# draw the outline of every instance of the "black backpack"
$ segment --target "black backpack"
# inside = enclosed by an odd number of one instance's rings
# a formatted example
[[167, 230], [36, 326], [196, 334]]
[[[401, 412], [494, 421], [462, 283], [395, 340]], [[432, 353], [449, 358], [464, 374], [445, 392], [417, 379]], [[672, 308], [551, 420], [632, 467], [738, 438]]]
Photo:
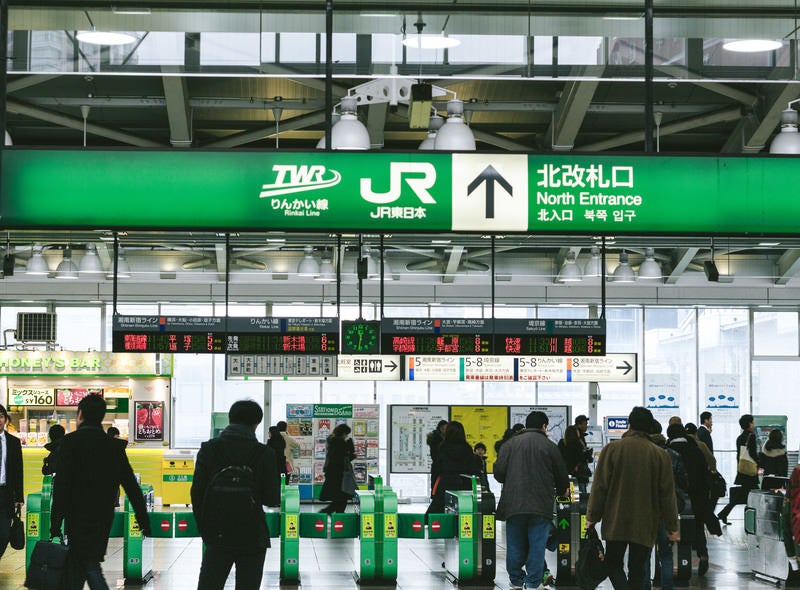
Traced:
[[246, 464], [237, 464], [225, 459], [224, 450], [221, 444], [217, 444], [218, 465], [223, 466], [212, 478], [207, 487], [203, 499], [201, 531], [205, 543], [231, 549], [253, 549], [262, 544], [266, 526], [255, 476], [255, 471], [252, 466], [261, 455], [262, 449], [257, 447]]

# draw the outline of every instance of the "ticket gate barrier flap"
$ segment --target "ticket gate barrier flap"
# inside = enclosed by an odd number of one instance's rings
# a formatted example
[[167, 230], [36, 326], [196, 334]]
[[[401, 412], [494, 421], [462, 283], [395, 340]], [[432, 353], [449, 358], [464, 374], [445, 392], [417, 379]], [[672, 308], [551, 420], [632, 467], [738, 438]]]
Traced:
[[200, 535], [193, 512], [189, 511], [185, 511], [181, 512], [175, 512], [174, 523], [175, 521], [175, 532], [174, 536], [178, 538], [195, 537], [199, 537]]
[[359, 515], [355, 513], [332, 513], [330, 516], [330, 538], [355, 538], [359, 537]]
[[128, 513], [124, 512], [116, 511], [114, 514], [112, 521], [112, 524], [109, 535], [110, 538], [117, 538], [124, 537], [125, 532], [126, 522], [125, 515]]
[[431, 513], [427, 515], [428, 531], [428, 538], [433, 539], [446, 539], [454, 537], [456, 533], [456, 519], [454, 514], [448, 513]]
[[276, 511], [272, 510], [266, 510], [265, 513], [265, 518], [268, 528], [270, 537], [279, 537], [281, 533], [281, 522], [280, 513]]
[[328, 538], [328, 515], [325, 513], [318, 513], [300, 513], [300, 536], [308, 538]]
[[175, 533], [175, 521], [173, 512], [151, 512], [147, 514], [150, 524], [151, 536], [155, 538], [173, 538]]
[[425, 539], [425, 515], [416, 513], [397, 513], [398, 536], [401, 538], [410, 538]]

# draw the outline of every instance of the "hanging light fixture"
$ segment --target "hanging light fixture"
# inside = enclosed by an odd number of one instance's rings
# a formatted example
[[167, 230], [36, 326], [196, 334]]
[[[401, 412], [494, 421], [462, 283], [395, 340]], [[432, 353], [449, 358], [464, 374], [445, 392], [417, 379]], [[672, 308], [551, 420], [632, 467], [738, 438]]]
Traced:
[[336, 271], [332, 256], [328, 251], [323, 252], [321, 261], [319, 267], [319, 274], [315, 277], [317, 281], [326, 282], [332, 282], [336, 280]]
[[66, 279], [70, 280], [78, 278], [78, 268], [72, 259], [72, 250], [68, 245], [64, 251], [62, 260], [58, 265], [56, 271], [56, 279]]
[[87, 244], [85, 253], [80, 261], [79, 268], [79, 272], [80, 276], [101, 274], [103, 272], [102, 265], [97, 252], [95, 244], [90, 243]]
[[462, 100], [454, 99], [447, 102], [447, 111], [448, 117], [446, 122], [437, 133], [434, 143], [434, 150], [453, 151], [476, 151], [476, 145], [473, 133], [466, 124], [463, 118], [463, 113], [464, 109]]
[[655, 259], [654, 248], [646, 248], [645, 253], [645, 259], [639, 267], [638, 274], [638, 280], [661, 280], [663, 276], [662, 270], [659, 264]]
[[428, 131], [428, 135], [421, 143], [418, 148], [420, 150], [431, 150], [435, 149], [435, 139], [439, 130], [444, 125], [444, 119], [437, 114], [433, 114], [429, 120]]
[[4, 132], [4, 144], [5, 146], [9, 146], [13, 145], [12, 139], [10, 135], [6, 129]]
[[319, 264], [312, 254], [314, 254], [314, 250], [313, 246], [304, 246], [304, 256], [298, 265], [297, 270], [298, 277], [309, 277], [313, 278], [318, 276], [320, 272], [320, 268]]
[[582, 272], [576, 261], [575, 251], [569, 251], [555, 281], [560, 283], [575, 282], [579, 282], [583, 280]]
[[42, 253], [44, 248], [38, 243], [33, 245], [32, 250], [32, 254], [28, 262], [27, 267], [26, 274], [34, 276], [45, 276], [49, 274], [50, 270], [46, 260], [44, 258]]
[[603, 273], [602, 266], [602, 260], [600, 254], [600, 249], [596, 245], [591, 248], [591, 259], [586, 263], [584, 271], [584, 278], [594, 278], [601, 277]]
[[[421, 49], [443, 49], [455, 47], [460, 45], [460, 40], [446, 36], [445, 28], [449, 19], [445, 20], [445, 24], [440, 33], [441, 34], [431, 34], [423, 35], [422, 32], [427, 24], [422, 19], [422, 14], [419, 12], [418, 19], [414, 24], [417, 30], [417, 35], [409, 36], [403, 39], [402, 44], [410, 48]], [[403, 29], [405, 32], [405, 20], [404, 18]]]
[[340, 105], [341, 113], [339, 122], [332, 127], [331, 134], [332, 135], [331, 144], [333, 150], [368, 150], [370, 146], [369, 134], [364, 124], [359, 121], [357, 115], [357, 98], [354, 96], [346, 96], [342, 98]]
[[800, 134], [798, 134], [798, 112], [792, 108], [792, 104], [799, 101], [794, 99], [787, 104], [787, 109], [782, 111], [781, 116], [780, 131], [773, 140], [770, 146], [769, 153], [774, 154], [800, 154]]
[[[316, 149], [322, 150], [326, 149], [327, 145], [326, 136], [324, 133], [316, 145]], [[341, 117], [339, 113], [334, 112], [331, 116], [332, 128], [338, 123]]]
[[136, 37], [130, 33], [115, 31], [98, 31], [88, 12], [84, 11], [87, 19], [91, 27], [91, 30], [77, 32], [76, 38], [81, 42], [93, 45], [106, 45], [106, 46], [130, 44], [136, 41]]
[[619, 264], [613, 274], [613, 281], [620, 283], [631, 283], [636, 281], [634, 272], [629, 263], [628, 258], [628, 254], [623, 250], [619, 256]]

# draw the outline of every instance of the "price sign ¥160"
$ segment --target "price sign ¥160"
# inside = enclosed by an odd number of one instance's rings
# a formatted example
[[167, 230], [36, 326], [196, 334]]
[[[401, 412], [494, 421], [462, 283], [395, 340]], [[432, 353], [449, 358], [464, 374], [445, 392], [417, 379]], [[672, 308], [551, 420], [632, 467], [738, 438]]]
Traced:
[[9, 405], [18, 406], [51, 406], [55, 405], [55, 390], [50, 388], [18, 387], [13, 387], [9, 389]]

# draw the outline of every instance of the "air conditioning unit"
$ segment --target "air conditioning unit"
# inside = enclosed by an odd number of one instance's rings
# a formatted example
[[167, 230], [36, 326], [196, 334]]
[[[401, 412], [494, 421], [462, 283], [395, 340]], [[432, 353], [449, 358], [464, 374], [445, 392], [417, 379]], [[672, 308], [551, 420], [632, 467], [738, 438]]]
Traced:
[[20, 342], [56, 342], [56, 313], [17, 313], [16, 339]]

